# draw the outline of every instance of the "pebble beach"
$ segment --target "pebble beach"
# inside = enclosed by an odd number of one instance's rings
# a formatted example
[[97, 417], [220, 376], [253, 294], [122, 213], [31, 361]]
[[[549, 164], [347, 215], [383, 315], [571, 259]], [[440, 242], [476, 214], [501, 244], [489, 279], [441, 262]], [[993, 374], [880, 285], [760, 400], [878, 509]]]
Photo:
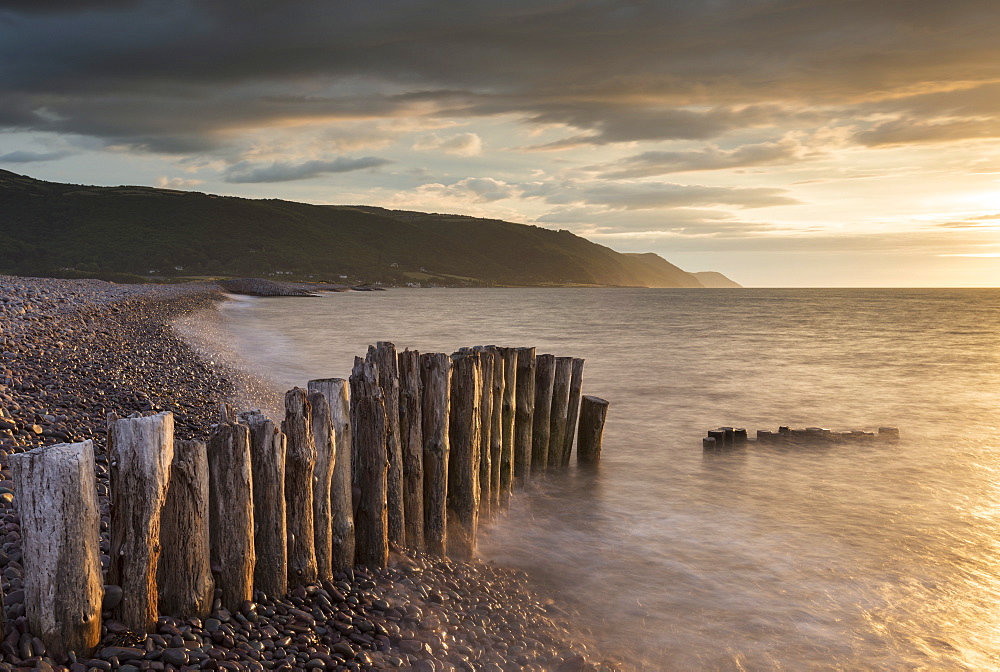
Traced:
[[95, 443], [98, 492], [101, 505], [101, 561], [108, 568], [108, 475], [104, 438], [106, 415], [173, 411], [178, 439], [203, 438], [218, 416], [219, 402], [230, 400], [241, 383], [239, 372], [208, 360], [170, 327], [174, 320], [210, 309], [225, 296], [214, 284], [122, 285], [96, 281], [0, 277], [0, 573], [6, 619], [0, 643], [0, 670], [253, 670], [414, 670], [422, 672], [457, 670], [555, 670], [559, 672], [626, 669], [621, 663], [603, 658], [577, 629], [578, 623], [558, 602], [534, 591], [525, 573], [482, 562], [463, 562], [395, 549], [388, 568], [376, 571], [356, 567], [327, 582], [297, 588], [279, 600], [258, 594], [233, 614], [221, 608], [217, 595], [212, 615], [204, 620], [160, 617], [155, 634], [132, 633], [110, 617], [121, 589], [107, 587], [101, 643], [93, 658], [53, 660], [28, 629], [23, 606], [23, 567], [17, 502], [7, 456], [45, 445], [90, 439]]

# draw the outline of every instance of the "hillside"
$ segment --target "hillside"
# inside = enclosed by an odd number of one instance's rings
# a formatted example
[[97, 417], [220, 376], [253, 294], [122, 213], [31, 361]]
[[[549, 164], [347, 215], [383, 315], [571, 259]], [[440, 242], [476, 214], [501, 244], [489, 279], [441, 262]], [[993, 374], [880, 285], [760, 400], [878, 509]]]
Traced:
[[691, 273], [705, 288], [742, 288], [742, 285], [732, 280], [723, 274], [718, 272], [710, 271], [705, 272], [695, 272]]
[[248, 276], [335, 280], [347, 275], [352, 281], [415, 282], [442, 284], [531, 285], [564, 284], [664, 287], [701, 287], [697, 279], [654, 254], [622, 254], [568, 232], [490, 219], [386, 210], [372, 207], [322, 206], [271, 199], [257, 200], [137, 186], [95, 187], [46, 182], [0, 170], [0, 272], [44, 275], [68, 269], [90, 272], [172, 276]]

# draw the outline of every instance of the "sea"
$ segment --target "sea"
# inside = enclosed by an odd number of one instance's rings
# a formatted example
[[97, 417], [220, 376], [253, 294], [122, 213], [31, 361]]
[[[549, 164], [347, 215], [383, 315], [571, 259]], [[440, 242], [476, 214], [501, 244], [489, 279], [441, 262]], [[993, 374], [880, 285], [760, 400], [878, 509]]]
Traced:
[[[348, 376], [355, 356], [380, 339], [427, 353], [475, 345], [536, 346], [537, 352], [586, 358], [583, 392], [610, 400], [601, 465], [596, 473], [574, 467], [536, 482], [516, 496], [509, 511], [480, 530], [479, 553], [484, 561], [520, 568], [570, 612], [598, 648], [645, 670], [1000, 670], [1000, 289], [442, 289], [335, 293], [316, 298], [233, 298], [195, 330], [219, 358], [246, 366], [261, 379], [259, 405], [279, 407], [281, 391], [315, 378]], [[702, 436], [719, 425], [774, 430], [780, 425], [848, 430], [899, 427], [900, 442], [798, 447], [750, 444], [727, 451], [702, 451]]]

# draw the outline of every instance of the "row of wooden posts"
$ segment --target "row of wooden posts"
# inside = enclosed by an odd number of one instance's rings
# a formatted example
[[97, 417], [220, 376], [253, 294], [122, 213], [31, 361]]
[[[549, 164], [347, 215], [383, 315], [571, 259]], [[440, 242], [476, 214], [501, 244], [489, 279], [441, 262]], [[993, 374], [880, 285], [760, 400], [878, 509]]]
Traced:
[[[172, 413], [108, 419], [108, 456], [111, 486], [110, 559], [106, 582], [123, 591], [113, 617], [135, 632], [152, 632], [159, 614], [205, 617], [211, 609], [214, 588], [221, 589], [223, 606], [233, 612], [257, 591], [277, 597], [293, 587], [332, 578], [334, 572], [354, 564], [385, 567], [392, 545], [465, 559], [474, 556], [479, 518], [493, 516], [506, 506], [514, 486], [551, 469], [568, 466], [576, 428], [578, 464], [592, 466], [599, 462], [608, 401], [581, 395], [584, 360], [536, 353], [534, 348], [469, 347], [452, 354], [400, 351], [382, 341], [356, 360], [350, 379], [318, 379], [285, 394], [285, 418], [279, 427], [257, 410], [237, 414], [225, 404], [207, 442], [174, 440]], [[72, 651], [85, 656], [99, 643], [104, 585], [98, 545], [99, 516], [93, 444], [87, 441], [40, 448], [11, 457], [21, 521], [25, 607], [30, 629], [57, 659]]]

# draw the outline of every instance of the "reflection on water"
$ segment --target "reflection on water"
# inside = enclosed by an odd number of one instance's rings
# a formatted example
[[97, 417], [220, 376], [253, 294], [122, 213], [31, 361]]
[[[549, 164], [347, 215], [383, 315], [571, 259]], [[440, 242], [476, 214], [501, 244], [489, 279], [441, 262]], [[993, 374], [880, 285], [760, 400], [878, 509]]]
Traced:
[[[540, 352], [587, 357], [585, 391], [611, 400], [602, 468], [596, 476], [575, 471], [533, 484], [483, 536], [480, 552], [487, 558], [522, 567], [573, 605], [597, 638], [651, 669], [994, 669], [1000, 667], [1000, 509], [1000, 415], [997, 404], [1000, 387], [1000, 291], [978, 290], [399, 290], [384, 293], [340, 294], [313, 300], [263, 299], [231, 303], [219, 329], [280, 388], [349, 371], [354, 356], [378, 339], [429, 352], [480, 343], [538, 346]], [[900, 426], [900, 443], [794, 449], [772, 446], [703, 455], [699, 441], [705, 430], [722, 424], [774, 430], [780, 424], [848, 429]]]

